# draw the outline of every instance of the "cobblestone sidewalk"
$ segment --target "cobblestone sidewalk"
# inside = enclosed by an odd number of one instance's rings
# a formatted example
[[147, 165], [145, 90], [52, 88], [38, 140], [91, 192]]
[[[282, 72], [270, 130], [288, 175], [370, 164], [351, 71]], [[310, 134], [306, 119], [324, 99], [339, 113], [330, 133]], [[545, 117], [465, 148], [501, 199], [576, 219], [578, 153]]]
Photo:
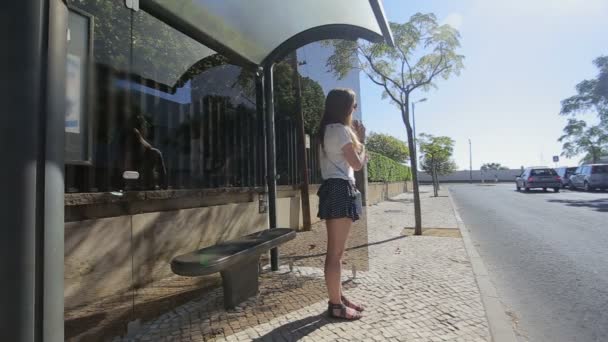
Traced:
[[[137, 335], [123, 341], [384, 341], [490, 341], [490, 335], [483, 305], [462, 240], [458, 237], [414, 236], [404, 234], [404, 228], [411, 227], [413, 207], [409, 194], [404, 194], [389, 201], [367, 208], [367, 226], [363, 223], [354, 228], [353, 238], [349, 243], [348, 257], [343, 275], [346, 292], [352, 299], [365, 303], [367, 308], [363, 319], [356, 322], [340, 322], [329, 319], [325, 314], [327, 307], [322, 267], [325, 238], [324, 224], [317, 224], [311, 232], [298, 234], [298, 238], [282, 249], [282, 264], [280, 272], [263, 272], [260, 281], [260, 294], [229, 313], [222, 309], [222, 293], [219, 289], [145, 324]], [[448, 197], [431, 198], [429, 192], [422, 194], [423, 211], [426, 216], [424, 226], [430, 228], [455, 228], [456, 223]]]

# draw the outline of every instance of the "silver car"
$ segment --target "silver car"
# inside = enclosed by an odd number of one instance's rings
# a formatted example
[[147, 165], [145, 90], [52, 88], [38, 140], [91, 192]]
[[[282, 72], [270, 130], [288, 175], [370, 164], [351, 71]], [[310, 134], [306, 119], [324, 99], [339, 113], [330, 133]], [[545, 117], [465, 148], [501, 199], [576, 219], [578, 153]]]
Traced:
[[562, 188], [568, 188], [571, 186], [570, 181], [570, 177], [576, 172], [577, 168], [578, 167], [559, 167], [554, 169], [561, 178], [562, 184]]
[[549, 188], [553, 189], [555, 192], [559, 192], [562, 185], [561, 177], [553, 169], [546, 167], [534, 167], [532, 168], [527, 168], [521, 175], [516, 178], [516, 188], [518, 192], [523, 188], [527, 193], [531, 189], [539, 188], [545, 191]]
[[570, 180], [572, 187], [585, 190], [586, 191], [591, 191], [597, 189], [608, 189], [608, 164], [592, 164], [588, 165], [584, 165], [579, 167], [575, 173], [575, 174], [570, 177]]

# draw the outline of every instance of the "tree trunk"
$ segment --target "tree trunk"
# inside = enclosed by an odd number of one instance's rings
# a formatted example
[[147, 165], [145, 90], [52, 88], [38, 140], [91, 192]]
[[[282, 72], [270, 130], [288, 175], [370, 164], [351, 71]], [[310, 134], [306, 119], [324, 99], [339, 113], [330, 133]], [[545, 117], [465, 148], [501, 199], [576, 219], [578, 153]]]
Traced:
[[433, 164], [433, 183], [434, 193], [434, 197], [438, 197], [439, 196], [438, 192], [439, 188], [438, 185], [438, 180], [437, 169], [435, 164]]
[[436, 179], [437, 185], [437, 190], [438, 192], [442, 189], [441, 188], [438, 176], [439, 176], [438, 171], [437, 174], [437, 179], [436, 177], [437, 181]]
[[599, 149], [597, 149], [594, 147], [591, 148], [592, 154], [592, 163], [595, 164], [599, 162]]
[[408, 99], [402, 107], [401, 105], [401, 112], [403, 121], [406, 127], [408, 142], [408, 147], [410, 152], [411, 168], [413, 188], [414, 198], [414, 210], [415, 220], [414, 235], [422, 235], [421, 211], [419, 187], [417, 171], [418, 171], [417, 157], [412, 129], [409, 118], [409, 101]]

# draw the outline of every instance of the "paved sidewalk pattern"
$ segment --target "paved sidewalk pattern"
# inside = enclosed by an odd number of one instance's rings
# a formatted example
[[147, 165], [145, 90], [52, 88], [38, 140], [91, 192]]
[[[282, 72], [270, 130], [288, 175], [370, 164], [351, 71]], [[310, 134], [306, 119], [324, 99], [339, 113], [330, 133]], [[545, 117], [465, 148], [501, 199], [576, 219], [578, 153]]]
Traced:
[[[325, 238], [324, 224], [316, 224], [312, 232], [300, 233], [291, 245], [282, 249], [282, 265], [279, 272], [263, 272], [260, 281], [260, 294], [229, 313], [223, 310], [221, 289], [215, 290], [144, 325], [136, 336], [115, 341], [382, 341], [490, 341], [490, 335], [484, 309], [476, 282], [462, 240], [454, 237], [416, 236], [403, 235], [404, 228], [411, 227], [413, 207], [410, 200], [411, 194], [404, 194], [389, 201], [367, 208], [367, 229], [353, 232], [354, 239], [367, 230], [367, 242], [362, 245], [351, 241], [343, 276], [346, 294], [354, 300], [365, 303], [367, 308], [363, 319], [355, 322], [339, 322], [326, 317], [327, 304], [322, 267]], [[422, 193], [423, 207], [427, 216], [442, 212], [424, 223], [431, 228], [449, 228], [457, 226], [453, 215], [446, 215], [451, 208], [448, 197], [431, 198], [429, 193]], [[303, 258], [300, 250], [307, 251], [309, 255]]]

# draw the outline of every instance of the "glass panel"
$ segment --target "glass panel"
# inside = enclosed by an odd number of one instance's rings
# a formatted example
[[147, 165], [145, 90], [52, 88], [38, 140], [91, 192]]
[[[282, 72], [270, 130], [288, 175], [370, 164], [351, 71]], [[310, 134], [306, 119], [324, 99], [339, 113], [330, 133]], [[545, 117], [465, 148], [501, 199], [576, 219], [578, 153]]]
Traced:
[[89, 115], [87, 103], [87, 90], [90, 90], [88, 83], [90, 79], [88, 69], [90, 54], [92, 47], [90, 39], [92, 32], [92, 18], [85, 13], [74, 10], [70, 10], [68, 14], [68, 45], [66, 71], [66, 102], [65, 131], [65, 156], [67, 163], [90, 161], [89, 145], [90, 129], [88, 122]]
[[[126, 116], [128, 96], [126, 90], [117, 86], [118, 82], [126, 80], [130, 71], [129, 65], [131, 46], [130, 36], [131, 20], [131, 13], [122, 3], [111, 1], [73, 0], [68, 2], [71, 11], [68, 24], [69, 29], [68, 64], [79, 60], [80, 67], [71, 70], [80, 70], [82, 75], [80, 79], [80, 96], [87, 95], [80, 103], [77, 113], [81, 113], [80, 124], [66, 128], [67, 160], [82, 160], [85, 152], [90, 151], [90, 164], [66, 165], [66, 192], [81, 192], [110, 191], [122, 188], [123, 184], [118, 165], [117, 152], [115, 148], [116, 140], [116, 128], [122, 118]], [[79, 85], [70, 85], [68, 80], [68, 92]], [[85, 139], [85, 133], [90, 133], [89, 137]], [[72, 98], [77, 99], [77, 95], [71, 94]]]
[[[139, 12], [134, 16], [133, 37], [133, 73], [142, 79], [152, 82], [152, 86], [163, 87], [167, 93], [175, 94], [177, 87], [182, 87], [196, 69], [195, 64], [216, 53], [200, 43], [186, 37], [181, 33], [163, 23], [144, 12]], [[198, 65], [199, 70], [203, 65]]]
[[533, 169], [531, 173], [532, 176], [554, 176], [558, 174], [552, 169]]
[[249, 176], [260, 172], [252, 170], [252, 159], [263, 154], [262, 136], [256, 132], [261, 122], [257, 115], [254, 77], [252, 73], [232, 64], [225, 58], [143, 11], [134, 14], [133, 38], [133, 76], [129, 81], [118, 84], [131, 92], [131, 116], [123, 133], [125, 150], [130, 151], [125, 160], [124, 169], [138, 171], [141, 177], [136, 187], [142, 190], [166, 188], [178, 189], [220, 187], [231, 187], [261, 185], [261, 177], [254, 178]]
[[[67, 164], [65, 170], [65, 192], [84, 192], [107, 191], [122, 188], [122, 178], [117, 169], [118, 161], [115, 147], [117, 127], [128, 111], [128, 92], [116, 84], [128, 79], [131, 48], [131, 12], [119, 1], [71, 0], [66, 2], [70, 9], [68, 18], [69, 38], [67, 59], [68, 67], [68, 79], [67, 90], [69, 110], [66, 120], [66, 145], [68, 162], [89, 159], [89, 163]], [[106, 220], [69, 222], [67, 214], [65, 228], [65, 340], [106, 340], [117, 334], [133, 319], [131, 303], [133, 297], [132, 276], [124, 270], [130, 263], [128, 242], [132, 237], [128, 217], [117, 214]], [[88, 195], [71, 194], [66, 197], [66, 214], [78, 203], [86, 202]]]
[[[310, 136], [310, 145], [308, 149], [308, 165], [310, 184], [320, 184], [322, 180], [318, 161], [319, 141], [316, 134], [324, 109], [325, 96], [330, 90], [338, 87], [349, 88], [359, 92], [359, 76], [357, 72], [352, 72], [340, 81], [331, 73], [326, 72], [326, 62], [331, 53], [331, 47], [318, 43], [313, 43], [297, 50], [298, 68], [301, 90], [305, 133]], [[275, 108], [276, 121], [277, 171], [279, 185], [296, 185], [302, 180], [297, 148], [298, 144], [297, 135], [298, 131], [296, 101], [294, 90], [293, 53], [284, 60], [276, 64], [274, 70]], [[361, 119], [361, 105], [354, 114], [355, 119]]]
[[274, 49], [292, 36], [311, 28], [331, 24], [349, 24], [359, 26], [380, 34], [380, 29], [368, 0], [335, 0], [331, 1], [321, 0], [294, 1], [276, 0], [243, 1], [239, 0], [201, 0], [185, 1], [163, 0], [147, 0], [169, 12], [245, 57], [254, 63], [258, 64]]

